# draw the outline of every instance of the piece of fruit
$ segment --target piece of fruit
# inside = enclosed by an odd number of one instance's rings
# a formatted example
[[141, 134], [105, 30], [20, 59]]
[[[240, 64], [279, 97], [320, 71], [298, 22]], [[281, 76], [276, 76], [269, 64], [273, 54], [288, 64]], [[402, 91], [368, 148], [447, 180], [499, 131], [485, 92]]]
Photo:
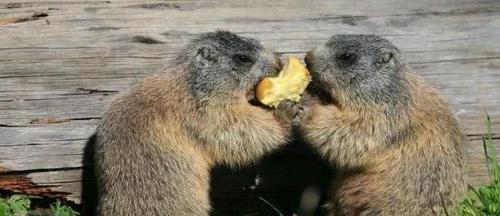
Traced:
[[277, 77], [267, 77], [262, 80], [258, 85], [256, 89], [256, 96], [259, 101], [263, 104], [267, 106], [275, 108], [282, 100], [288, 99], [297, 102], [300, 100], [301, 95], [304, 91], [309, 83], [311, 79], [309, 71], [301, 64], [300, 60], [296, 57], [290, 57], [287, 63], [278, 75]]

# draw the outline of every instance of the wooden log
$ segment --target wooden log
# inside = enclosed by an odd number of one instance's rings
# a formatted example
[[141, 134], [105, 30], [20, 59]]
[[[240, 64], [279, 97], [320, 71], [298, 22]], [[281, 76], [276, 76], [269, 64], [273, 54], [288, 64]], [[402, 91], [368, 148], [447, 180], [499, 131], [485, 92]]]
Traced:
[[[393, 1], [385, 0], [350, 1], [346, 0], [268, 1], [264, 0], [242, 1], [194, 1], [186, 0], [172, 1], [152, 0], [142, 1], [120, 0], [75, 0], [55, 1], [34, 0], [25, 2], [0, 1], [0, 104], [0, 190], [14, 190], [12, 186], [1, 186], [8, 179], [28, 180], [26, 191], [42, 188], [45, 195], [64, 197], [79, 203], [81, 191], [81, 175], [83, 151], [99, 120], [103, 107], [119, 91], [125, 89], [144, 76], [163, 70], [191, 38], [200, 33], [217, 29], [227, 29], [243, 35], [257, 38], [283, 56], [294, 55], [301, 57], [310, 49], [326, 41], [331, 34], [346, 33], [379, 34], [394, 42], [401, 49], [412, 66], [447, 96], [471, 141], [468, 147], [470, 183], [476, 185], [489, 180], [480, 139], [485, 133], [485, 109], [491, 115], [495, 141], [499, 146], [500, 102], [500, 3], [496, 0]], [[264, 179], [267, 183], [260, 192], [287, 212], [292, 212], [297, 204], [300, 190], [313, 181], [323, 184], [328, 180], [328, 173], [312, 153], [293, 147], [264, 161], [265, 165], [234, 171], [221, 168], [214, 172], [214, 191], [212, 195], [216, 214], [224, 214], [223, 208], [232, 213], [239, 207], [237, 200], [261, 205], [247, 189], [253, 182], [257, 171], [264, 167], [270, 167]], [[300, 174], [311, 175], [310, 170], [325, 176], [311, 180], [299, 178]], [[279, 173], [285, 167], [293, 167], [300, 171]], [[294, 173], [294, 181], [285, 177]]]

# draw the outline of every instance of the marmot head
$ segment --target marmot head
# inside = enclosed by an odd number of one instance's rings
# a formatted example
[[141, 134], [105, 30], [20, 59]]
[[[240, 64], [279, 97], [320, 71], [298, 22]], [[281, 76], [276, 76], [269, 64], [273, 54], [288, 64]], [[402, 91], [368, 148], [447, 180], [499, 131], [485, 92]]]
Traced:
[[217, 31], [203, 34], [192, 41], [177, 59], [177, 64], [186, 64], [189, 71], [188, 83], [191, 93], [198, 102], [217, 101], [212, 99], [222, 98], [225, 102], [233, 95], [241, 93], [246, 96], [249, 101], [255, 100], [255, 88], [259, 81], [268, 76], [276, 75], [281, 68], [281, 61], [271, 52], [267, 50], [257, 41], [251, 38], [242, 37], [228, 31]]
[[361, 107], [376, 105], [390, 106], [405, 103], [408, 97], [408, 92], [406, 83], [404, 77], [404, 71], [400, 51], [387, 40], [375, 35], [334, 35], [323, 45], [314, 49], [307, 53], [305, 60], [306, 64], [312, 75], [312, 82], [309, 89], [312, 94], [316, 93], [320, 95], [322, 99], [342, 107], [356, 106]]

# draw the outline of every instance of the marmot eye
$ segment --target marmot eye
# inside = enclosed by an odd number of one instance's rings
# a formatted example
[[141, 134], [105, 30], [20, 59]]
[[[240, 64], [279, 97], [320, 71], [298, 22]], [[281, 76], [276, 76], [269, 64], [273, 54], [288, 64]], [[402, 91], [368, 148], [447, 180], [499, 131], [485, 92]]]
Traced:
[[345, 62], [350, 62], [352, 63], [356, 58], [356, 54], [352, 53], [342, 53], [336, 57], [339, 60]]
[[238, 54], [233, 56], [233, 60], [240, 63], [248, 63], [252, 61], [252, 60], [249, 56], [241, 54]]

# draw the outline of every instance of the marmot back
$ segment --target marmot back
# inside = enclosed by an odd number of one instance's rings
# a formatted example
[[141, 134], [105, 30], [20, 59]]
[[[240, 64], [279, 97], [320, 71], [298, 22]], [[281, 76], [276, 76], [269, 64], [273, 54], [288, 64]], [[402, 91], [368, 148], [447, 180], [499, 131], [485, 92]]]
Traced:
[[98, 185], [98, 214], [103, 216], [126, 215], [167, 215], [171, 216], [196, 215], [208, 215], [210, 210], [209, 195], [209, 171], [214, 164], [225, 164], [235, 167], [254, 162], [267, 153], [285, 144], [289, 133], [289, 122], [282, 113], [290, 111], [281, 106], [275, 111], [254, 105], [254, 88], [263, 77], [277, 74], [281, 66], [279, 59], [255, 40], [238, 36], [230, 32], [218, 31], [201, 35], [189, 44], [169, 70], [146, 78], [124, 93], [108, 107], [97, 130], [96, 157], [96, 173]]
[[412, 70], [402, 57], [400, 51], [388, 41], [376, 35], [337, 35], [332, 37], [323, 45], [309, 52], [306, 56], [306, 63], [314, 79], [309, 90], [312, 98], [306, 101], [309, 116], [304, 121], [301, 128], [307, 140], [335, 166], [339, 167], [340, 172], [332, 188], [329, 208], [332, 215], [434, 215], [442, 212], [444, 206], [450, 212], [454, 211], [454, 206], [461, 198], [465, 190], [464, 165], [464, 145], [466, 141], [447, 102], [439, 93]]

